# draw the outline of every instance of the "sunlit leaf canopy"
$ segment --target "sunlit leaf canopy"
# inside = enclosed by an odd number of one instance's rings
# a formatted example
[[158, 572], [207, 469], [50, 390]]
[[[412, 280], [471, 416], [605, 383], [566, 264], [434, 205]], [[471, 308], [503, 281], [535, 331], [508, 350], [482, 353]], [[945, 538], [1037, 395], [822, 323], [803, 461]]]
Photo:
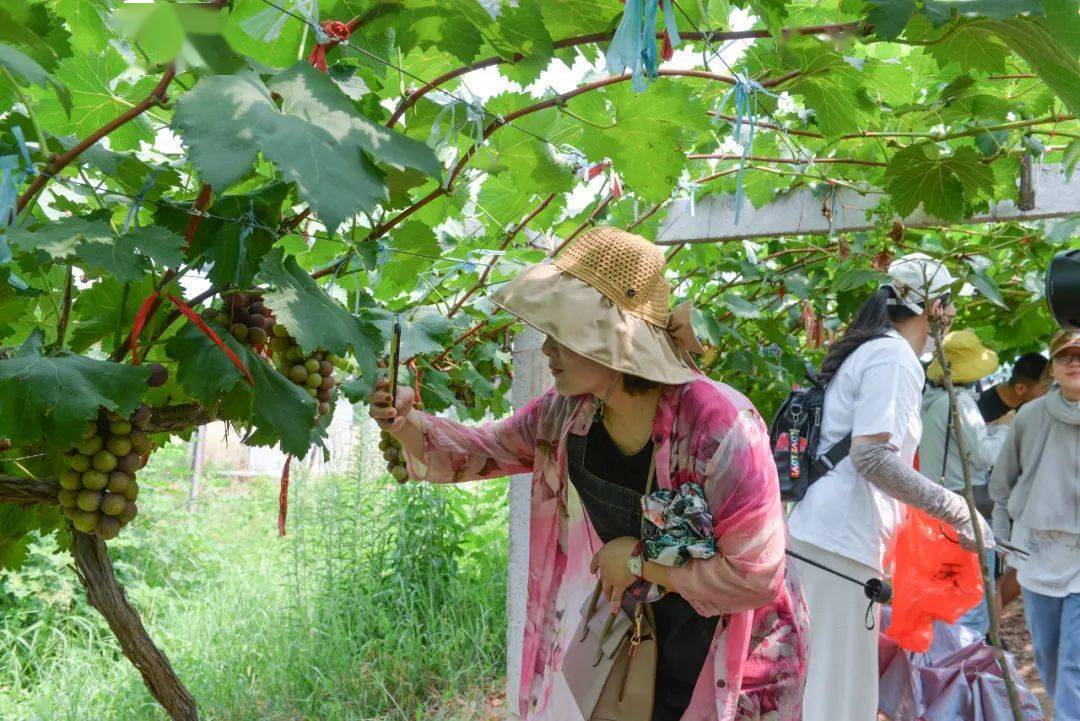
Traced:
[[[83, 353], [103, 368], [97, 391], [108, 391], [108, 365], [131, 360], [127, 342], [137, 311], [152, 291], [179, 294], [199, 308], [228, 293], [259, 288], [303, 345], [343, 351], [354, 367], [347, 391], [358, 400], [370, 386], [394, 313], [403, 320], [407, 373], [430, 411], [455, 406], [465, 418], [507, 413], [513, 320], [489, 305], [487, 292], [593, 224], [609, 224], [655, 238], [669, 200], [736, 194], [742, 207], [762, 207], [784, 194], [809, 189], [826, 212], [837, 187], [876, 198], [876, 230], [669, 247], [668, 273], [677, 298], [695, 300], [706, 371], [748, 393], [766, 415], [867, 294], [892, 256], [918, 250], [946, 259], [975, 293], [960, 300], [960, 324], [974, 329], [1004, 357], [1042, 347], [1052, 327], [1042, 299], [1042, 275], [1053, 252], [1076, 242], [1076, 220], [968, 225], [964, 219], [998, 201], [1015, 199], [1022, 163], [1062, 164], [1070, 174], [1080, 159], [1080, 17], [1076, 0], [841, 0], [831, 2], [681, 0], [656, 11], [655, 54], [674, 23], [681, 41], [653, 78], [610, 67], [605, 59], [626, 7], [649, 15], [652, 2], [608, 0], [411, 0], [400, 2], [251, 0], [193, 5], [122, 5], [108, 0], [11, 0], [0, 7], [0, 212], [13, 223], [0, 237], [0, 345], [14, 349], [38, 332], [46, 354]], [[299, 455], [324, 434], [311, 426], [312, 405], [280, 383], [266, 361], [248, 352], [257, 371], [253, 389], [204, 336], [162, 303], [142, 333], [138, 356], [171, 369], [167, 386], [143, 392], [153, 406], [195, 402], [248, 430], [248, 443], [278, 444]], [[942, 227], [915, 230], [893, 221], [919, 209], [942, 219]], [[16, 429], [19, 443], [46, 443], [40, 422]]]

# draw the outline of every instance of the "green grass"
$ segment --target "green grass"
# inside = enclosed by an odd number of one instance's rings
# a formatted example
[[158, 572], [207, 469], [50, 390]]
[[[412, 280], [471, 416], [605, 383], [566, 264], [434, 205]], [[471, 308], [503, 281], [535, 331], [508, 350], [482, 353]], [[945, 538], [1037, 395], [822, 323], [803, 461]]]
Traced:
[[[276, 536], [277, 483], [273, 481], [233, 482], [211, 478], [195, 514], [187, 513], [182, 447], [160, 450], [143, 486], [139, 518], [109, 545], [117, 572], [148, 629], [199, 703], [202, 718], [208, 721], [340, 721], [480, 718], [485, 697], [500, 688], [504, 668], [506, 530], [505, 482], [490, 482], [464, 489], [385, 483], [363, 485], [351, 478], [309, 480], [294, 472], [287, 539]], [[100, 617], [87, 606], [66, 554], [52, 537], [36, 539], [26, 566], [0, 576], [0, 717], [6, 721], [131, 721], [165, 719]]]

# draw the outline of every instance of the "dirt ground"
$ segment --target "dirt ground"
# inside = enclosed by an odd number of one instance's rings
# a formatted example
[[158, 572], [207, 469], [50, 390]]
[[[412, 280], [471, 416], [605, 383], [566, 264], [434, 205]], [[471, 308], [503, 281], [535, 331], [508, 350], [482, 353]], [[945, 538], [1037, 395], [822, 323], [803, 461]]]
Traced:
[[1053, 715], [1052, 703], [1040, 678], [1034, 662], [1030, 635], [1026, 624], [1022, 602], [1018, 599], [1004, 609], [1002, 616], [1002, 636], [1008, 650], [1013, 653], [1019, 671], [1029, 689], [1035, 694], [1044, 710], [1046, 721], [1052, 721]]

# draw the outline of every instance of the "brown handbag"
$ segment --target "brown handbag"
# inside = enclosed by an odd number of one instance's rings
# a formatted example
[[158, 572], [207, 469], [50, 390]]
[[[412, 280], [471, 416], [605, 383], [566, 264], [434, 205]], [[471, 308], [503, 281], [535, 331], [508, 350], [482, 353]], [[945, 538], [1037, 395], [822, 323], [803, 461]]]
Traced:
[[[598, 580], [593, 593], [582, 610], [582, 620], [563, 661], [563, 675], [586, 721], [650, 721], [654, 705], [655, 679], [658, 653], [652, 609], [649, 603], [635, 602], [632, 615], [622, 608], [617, 614], [597, 613], [602, 593], [602, 582]], [[646, 485], [646, 495], [651, 492], [655, 471], [655, 450]], [[605, 610], [610, 612], [610, 603], [606, 603]], [[641, 531], [644, 536], [644, 518]]]

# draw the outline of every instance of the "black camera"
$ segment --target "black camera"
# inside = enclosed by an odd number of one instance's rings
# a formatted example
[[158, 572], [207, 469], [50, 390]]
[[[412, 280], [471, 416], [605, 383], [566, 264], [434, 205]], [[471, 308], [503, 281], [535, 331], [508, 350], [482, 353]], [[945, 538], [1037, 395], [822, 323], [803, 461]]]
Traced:
[[1080, 249], [1059, 252], [1051, 262], [1046, 275], [1046, 296], [1050, 311], [1057, 323], [1064, 329], [1080, 329]]

